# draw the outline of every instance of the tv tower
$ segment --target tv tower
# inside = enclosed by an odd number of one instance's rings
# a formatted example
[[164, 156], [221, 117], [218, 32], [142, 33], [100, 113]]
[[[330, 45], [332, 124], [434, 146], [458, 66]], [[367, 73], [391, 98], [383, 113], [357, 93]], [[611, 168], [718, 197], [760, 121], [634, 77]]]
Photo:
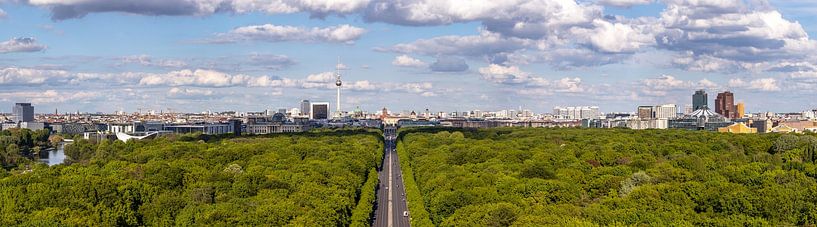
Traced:
[[338, 118], [342, 117], [341, 106], [341, 90], [342, 84], [340, 71], [341, 69], [340, 57], [338, 57], [338, 61], [336, 65], [335, 76], [336, 76], [336, 80], [335, 84], [337, 88], [337, 97], [336, 114], [335, 114]]

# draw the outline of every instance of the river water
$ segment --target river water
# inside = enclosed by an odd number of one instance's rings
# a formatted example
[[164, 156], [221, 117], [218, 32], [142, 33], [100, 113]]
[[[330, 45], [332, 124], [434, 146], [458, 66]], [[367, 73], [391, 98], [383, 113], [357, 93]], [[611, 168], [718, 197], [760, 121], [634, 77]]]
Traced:
[[64, 151], [65, 143], [60, 143], [57, 149], [51, 149], [41, 152], [39, 161], [48, 165], [51, 166], [63, 163], [66, 157]]

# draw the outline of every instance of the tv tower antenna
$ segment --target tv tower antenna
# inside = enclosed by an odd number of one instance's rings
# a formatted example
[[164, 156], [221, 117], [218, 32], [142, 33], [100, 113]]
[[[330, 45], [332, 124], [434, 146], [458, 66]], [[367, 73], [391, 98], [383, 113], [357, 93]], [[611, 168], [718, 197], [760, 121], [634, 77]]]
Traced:
[[336, 99], [337, 97], [336, 104], [336, 117], [340, 117], [342, 116], [341, 107], [341, 89], [342, 85], [341, 76], [340, 69], [341, 71], [341, 66], [340, 57], [338, 57], [337, 63], [335, 68], [335, 72], [336, 80], [335, 84], [337, 88], [337, 94]]

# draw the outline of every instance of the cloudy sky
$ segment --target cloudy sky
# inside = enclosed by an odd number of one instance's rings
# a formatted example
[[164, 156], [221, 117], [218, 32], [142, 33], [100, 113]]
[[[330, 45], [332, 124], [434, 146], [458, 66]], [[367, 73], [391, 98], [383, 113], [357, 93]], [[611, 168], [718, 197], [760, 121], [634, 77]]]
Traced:
[[712, 100], [718, 91], [732, 90], [737, 100], [745, 102], [748, 111], [798, 111], [817, 108], [817, 39], [817, 0], [280, 0], [0, 0], [0, 112], [10, 112], [13, 102], [34, 102], [37, 112], [70, 111], [106, 112], [145, 109], [199, 112], [231, 110], [246, 111], [295, 107], [301, 99], [334, 101], [334, 81], [332, 73], [340, 56], [344, 82], [343, 109], [350, 110], [356, 106], [372, 112], [385, 106], [395, 110], [461, 111], [474, 109], [492, 110], [522, 107], [545, 113], [557, 105], [599, 105], [603, 111], [634, 111], [637, 105], [674, 103], [682, 107], [690, 102], [695, 89], [707, 89]]

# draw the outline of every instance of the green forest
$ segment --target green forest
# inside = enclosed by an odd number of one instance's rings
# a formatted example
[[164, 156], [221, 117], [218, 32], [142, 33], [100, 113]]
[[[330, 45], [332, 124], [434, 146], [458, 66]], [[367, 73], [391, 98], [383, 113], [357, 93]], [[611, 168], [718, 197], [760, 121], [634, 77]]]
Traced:
[[0, 178], [5, 174], [5, 168], [15, 167], [19, 165], [31, 164], [33, 157], [54, 144], [49, 140], [50, 134], [48, 130], [38, 130], [34, 131], [27, 129], [10, 129], [0, 131]]
[[[494, 129], [410, 128], [399, 131], [398, 148], [412, 226], [546, 226], [643, 225], [764, 226], [813, 225], [817, 223], [817, 138], [812, 134], [738, 134], [677, 130], [583, 129], [570, 128], [552, 129], [499, 128]], [[210, 136], [193, 134], [164, 136], [157, 139], [123, 142], [78, 140], [65, 146], [66, 164], [49, 167], [31, 160], [26, 155], [53, 145], [45, 131], [11, 130], [0, 133], [2, 167], [0, 171], [0, 226], [237, 226], [370, 226], [378, 182], [376, 171], [383, 156], [383, 139], [378, 130], [329, 130], [261, 136]]]
[[340, 130], [308, 133], [245, 137], [209, 137], [201, 135], [170, 136], [152, 140], [121, 142], [79, 140], [65, 147], [68, 163], [50, 167], [42, 163], [0, 170], [0, 226], [168, 226], [172, 225], [221, 226], [249, 225], [272, 226], [292, 225], [299, 226], [368, 226], [370, 221], [377, 182], [376, 169], [382, 159], [383, 140], [378, 131]]
[[817, 138], [813, 135], [739, 134], [676, 130], [580, 129], [508, 129], [463, 130], [428, 128], [402, 130], [398, 141], [398, 152], [406, 181], [407, 198], [413, 226], [535, 226], [551, 225], [570, 226], [615, 225], [686, 226], [765, 226], [814, 225], [817, 221]]

